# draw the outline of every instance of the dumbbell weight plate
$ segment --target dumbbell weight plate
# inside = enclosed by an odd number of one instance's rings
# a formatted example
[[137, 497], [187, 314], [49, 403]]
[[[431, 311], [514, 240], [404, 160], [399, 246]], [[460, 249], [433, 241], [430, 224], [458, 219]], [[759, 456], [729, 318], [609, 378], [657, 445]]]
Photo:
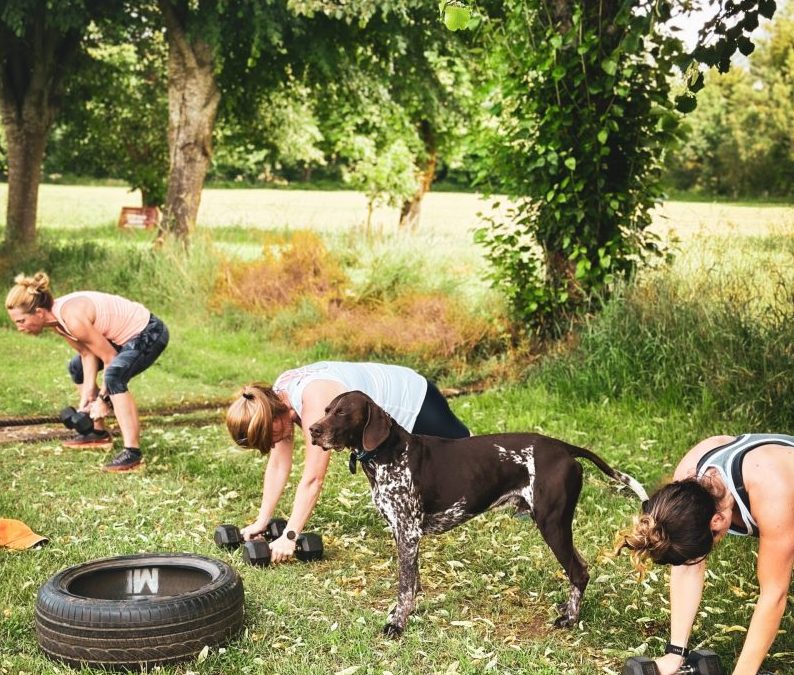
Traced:
[[625, 663], [621, 672], [621, 675], [659, 675], [659, 672], [654, 660], [646, 657], [630, 657]]
[[94, 429], [94, 424], [90, 417], [87, 413], [78, 412], [74, 407], [68, 406], [61, 411], [59, 415], [61, 422], [68, 428], [74, 430], [80, 434], [86, 434]]
[[263, 534], [267, 541], [274, 541], [280, 537], [281, 537], [285, 529], [286, 529], [287, 521], [281, 518], [274, 518], [269, 521]]
[[237, 526], [229, 524], [221, 524], [216, 529], [214, 535], [214, 540], [217, 546], [230, 550], [235, 549], [241, 544], [241, 538], [239, 529]]
[[296, 549], [295, 554], [298, 559], [304, 561], [312, 561], [322, 559], [324, 550], [321, 536], [315, 533], [303, 533], [296, 539]]
[[717, 654], [710, 650], [695, 650], [690, 653], [686, 660], [686, 665], [691, 667], [696, 675], [725, 675], [719, 658]]
[[265, 566], [269, 565], [271, 558], [271, 553], [268, 543], [263, 539], [256, 539], [244, 542], [242, 555], [245, 562], [251, 565], [258, 566]]

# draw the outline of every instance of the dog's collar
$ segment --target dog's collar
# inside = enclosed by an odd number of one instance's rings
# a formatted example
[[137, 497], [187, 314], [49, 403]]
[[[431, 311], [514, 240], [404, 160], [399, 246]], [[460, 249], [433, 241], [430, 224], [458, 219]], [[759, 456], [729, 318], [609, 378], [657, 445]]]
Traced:
[[378, 449], [367, 452], [353, 450], [350, 455], [349, 464], [349, 469], [352, 475], [356, 473], [356, 461], [363, 462], [371, 461], [375, 456]]

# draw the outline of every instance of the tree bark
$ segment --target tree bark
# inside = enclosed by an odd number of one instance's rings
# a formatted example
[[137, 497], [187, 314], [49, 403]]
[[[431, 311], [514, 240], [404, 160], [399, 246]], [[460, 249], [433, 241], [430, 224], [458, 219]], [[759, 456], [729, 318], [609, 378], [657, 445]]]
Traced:
[[400, 228], [415, 230], [418, 226], [420, 218], [422, 199], [429, 190], [435, 177], [437, 162], [437, 150], [435, 136], [428, 121], [423, 120], [420, 126], [420, 132], [425, 146], [426, 160], [422, 168], [419, 185], [413, 196], [404, 202], [401, 211], [399, 224]]
[[159, 235], [172, 234], [186, 242], [195, 226], [203, 186], [212, 153], [212, 134], [220, 99], [220, 94], [214, 74], [214, 55], [211, 45], [198, 37], [188, 35], [184, 18], [170, 0], [159, 0], [159, 6], [165, 19], [169, 49], [168, 71], [169, 83], [169, 178]]
[[38, 192], [41, 176], [41, 170], [48, 136], [59, 107], [59, 99], [67, 66], [79, 49], [80, 35], [76, 30], [65, 34], [45, 27], [46, 11], [41, 7], [22, 38], [7, 30], [0, 30], [2, 72], [0, 76], [0, 105], [8, 149], [8, 196], [5, 239], [5, 245], [28, 245], [35, 242], [37, 235], [36, 225]]

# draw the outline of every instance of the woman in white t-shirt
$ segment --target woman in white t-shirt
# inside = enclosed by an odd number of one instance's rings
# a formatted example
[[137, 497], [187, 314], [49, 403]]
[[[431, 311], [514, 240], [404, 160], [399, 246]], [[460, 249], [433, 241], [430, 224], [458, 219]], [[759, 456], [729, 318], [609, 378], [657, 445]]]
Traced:
[[294, 533], [299, 533], [307, 522], [318, 499], [327, 470], [331, 454], [312, 444], [309, 428], [322, 417], [328, 404], [341, 393], [358, 390], [367, 394], [401, 426], [413, 433], [450, 438], [469, 437], [469, 430], [452, 412], [443, 396], [433, 383], [409, 368], [375, 363], [319, 362], [282, 373], [272, 387], [261, 384], [246, 385], [227, 413], [227, 426], [233, 439], [239, 446], [259, 449], [262, 454], [271, 453], [264, 473], [262, 501], [257, 520], [242, 529], [243, 538], [248, 540], [262, 533], [273, 514], [287, 482], [292, 466], [294, 425], [302, 429], [307, 447], [304, 471], [297, 488], [293, 508], [283, 535], [270, 545], [273, 562], [281, 562], [293, 556], [295, 548]]

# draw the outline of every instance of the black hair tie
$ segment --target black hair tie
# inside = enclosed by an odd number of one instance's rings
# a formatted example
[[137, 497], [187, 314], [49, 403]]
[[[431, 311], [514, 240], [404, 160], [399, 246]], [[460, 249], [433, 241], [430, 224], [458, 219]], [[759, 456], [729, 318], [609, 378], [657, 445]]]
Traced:
[[244, 392], [242, 395], [245, 399], [249, 400], [253, 400], [254, 399], [254, 395], [252, 393], [248, 392]]

